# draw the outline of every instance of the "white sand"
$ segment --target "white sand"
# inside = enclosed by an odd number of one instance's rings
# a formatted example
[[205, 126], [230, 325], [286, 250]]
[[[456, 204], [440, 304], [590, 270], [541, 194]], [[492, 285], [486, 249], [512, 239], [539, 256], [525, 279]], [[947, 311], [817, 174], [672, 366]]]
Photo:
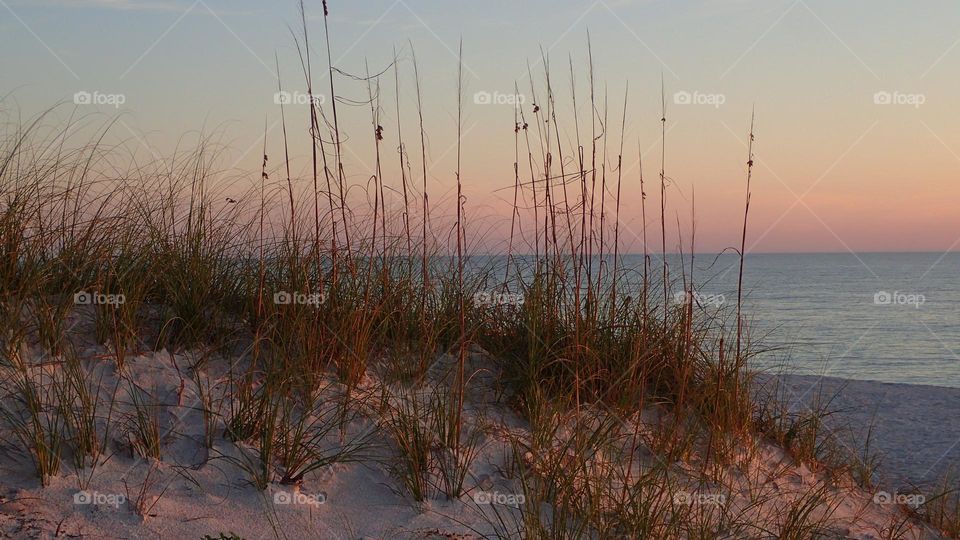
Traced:
[[790, 391], [787, 395], [795, 408], [809, 405], [822, 389], [822, 398], [833, 399], [830, 408], [839, 411], [829, 419], [831, 429], [836, 429], [854, 450], [861, 450], [866, 441], [867, 430], [872, 424], [871, 447], [881, 455], [880, 482], [893, 489], [907, 485], [922, 486], [937, 482], [952, 469], [960, 468], [960, 389], [921, 385], [897, 384], [800, 375], [783, 376]]
[[[508, 446], [505, 434], [524, 430], [525, 423], [501, 404], [493, 403], [495, 394], [487, 388], [471, 395], [467, 413], [471, 420], [480, 412], [495, 426], [485, 437], [467, 483], [470, 493], [453, 502], [439, 496], [418, 507], [388, 472], [392, 457], [384, 446], [362, 463], [336, 464], [307, 477], [298, 497], [289, 487], [273, 485], [264, 493], [251, 486], [246, 473], [222, 456], [238, 456], [236, 445], [220, 438], [209, 456], [202, 444], [202, 417], [195, 407], [197, 391], [188, 371], [193, 359], [183, 355], [173, 356], [161, 351], [129, 359], [126, 372], [166, 405], [161, 422], [165, 433], [162, 463], [136, 459], [117, 428], [107, 461], [96, 469], [86, 490], [81, 491], [80, 475], [67, 462], [49, 487], [41, 488], [28, 459], [9, 447], [0, 449], [0, 536], [12, 538], [199, 538], [232, 532], [246, 538], [462, 538], [495, 537], [489, 521], [493, 510], [511, 513], [507, 498], [520, 492], [517, 481], [503, 475]], [[795, 464], [781, 450], [761, 443], [746, 467], [723, 473], [740, 505], [759, 490], [772, 495], [770, 501], [751, 511], [772, 520], [785, 513], [784, 507], [814, 486], [825, 485], [834, 504], [837, 538], [878, 539], [890, 524], [905, 517], [902, 506], [875, 504], [873, 494], [850, 485], [833, 483], [823, 474]], [[889, 408], [883, 443], [891, 451], [923, 440], [909, 437], [907, 426], [959, 404], [949, 402], [951, 393], [869, 384], [850, 385], [861, 393], [850, 395], [853, 403], [872, 402], [884, 396], [901, 405]], [[148, 506], [156, 501], [144, 519], [132, 510], [146, 474], [154, 470], [145, 498]], [[93, 371], [104, 376], [104, 386], [112, 385], [117, 375], [111, 361], [102, 359]], [[906, 538], [937, 538], [915, 523]], [[475, 497], [481, 492], [496, 494], [502, 504], [494, 507]], [[922, 433], [930, 441], [951, 439], [946, 433], [937, 438], [915, 425], [913, 433]], [[224, 370], [211, 362], [207, 369], [213, 378]], [[922, 455], [932, 464], [938, 449], [930, 449]], [[80, 505], [75, 498], [88, 494], [95, 502]], [[83, 352], [87, 357], [104, 351], [93, 348]], [[357, 420], [351, 428], [366, 429], [364, 421]], [[124, 404], [130, 399], [121, 391], [117, 401]], [[489, 373], [475, 380], [489, 383]], [[911, 400], [921, 393], [926, 401]], [[899, 459], [909, 464], [910, 454]], [[799, 377], [791, 383], [805, 383]]]

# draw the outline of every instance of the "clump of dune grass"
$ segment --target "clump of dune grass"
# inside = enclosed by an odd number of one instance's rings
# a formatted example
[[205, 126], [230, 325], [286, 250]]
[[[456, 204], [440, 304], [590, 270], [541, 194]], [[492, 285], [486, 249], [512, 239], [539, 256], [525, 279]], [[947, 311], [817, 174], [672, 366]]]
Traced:
[[[451, 390], [450, 385], [424, 383], [410, 387], [396, 385], [386, 389], [382, 399], [382, 425], [396, 459], [389, 461], [389, 469], [402, 485], [405, 491], [419, 503], [425, 501], [435, 493], [441, 493], [449, 499], [456, 499], [466, 492], [468, 476], [478, 452], [484, 432], [482, 419], [475, 420], [456, 433], [452, 433], [454, 422], [461, 416], [450, 410], [455, 407], [456, 393]], [[455, 370], [449, 378], [455, 380]]]
[[128, 386], [128, 392], [133, 411], [127, 420], [127, 438], [131, 449], [133, 453], [143, 458], [162, 459], [162, 439], [163, 435], [162, 416], [164, 408], [160, 402], [155, 390], [152, 392], [131, 381]]
[[24, 364], [8, 371], [0, 411], [7, 434], [11, 434], [15, 442], [14, 446], [27, 454], [33, 465], [35, 473], [43, 485], [47, 485], [52, 477], [59, 473], [65, 449], [64, 430], [67, 421], [63, 415], [63, 408], [59, 406], [57, 387], [63, 382], [58, 376], [47, 372], [43, 369], [33, 369]]
[[960, 482], [954, 470], [950, 470], [929, 490], [924, 503], [918, 510], [925, 521], [935, 528], [951, 538], [960, 538], [960, 486]]
[[72, 351], [65, 356], [63, 366], [64, 379], [57, 390], [58, 394], [57, 399], [64, 420], [63, 429], [64, 438], [72, 451], [74, 468], [81, 488], [85, 489], [107, 453], [115, 410], [114, 408], [119, 388], [119, 381], [111, 387], [103, 372], [99, 372], [84, 364], [75, 352]]

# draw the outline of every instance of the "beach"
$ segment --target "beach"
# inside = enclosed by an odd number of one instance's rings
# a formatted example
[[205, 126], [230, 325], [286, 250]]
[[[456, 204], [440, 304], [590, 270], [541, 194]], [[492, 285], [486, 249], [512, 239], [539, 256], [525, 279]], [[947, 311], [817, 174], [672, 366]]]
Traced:
[[94, 538], [410, 540], [959, 540], [960, 530], [960, 301], [956, 159], [951, 95], [957, 59], [955, 5], [918, 9], [873, 2], [640, 2], [628, 0], [488, 3], [197, 0], [0, 0], [0, 41], [10, 48], [10, 88], [0, 88], [0, 538]]
[[881, 458], [879, 481], [889, 488], [935, 484], [960, 463], [960, 389], [923, 385], [901, 384], [801, 375], [791, 375], [783, 377], [789, 389], [793, 407], [809, 406], [821, 389], [821, 397], [831, 401], [830, 408], [839, 412], [827, 421], [859, 450], [865, 446], [869, 428], [872, 424], [871, 447]]
[[[75, 470], [67, 466], [43, 488], [29, 469], [29, 462], [5, 459], [0, 467], [0, 534], [10, 538], [98, 537], [219, 538], [311, 537], [336, 539], [411, 538], [499, 538], [519, 536], [519, 511], [529, 505], [510, 463], [518, 457], [530, 467], [539, 467], [537, 455], [512, 456], [518, 442], [530, 436], [530, 425], [494, 393], [496, 362], [478, 350], [471, 354], [470, 368], [481, 374], [466, 403], [466, 426], [486, 425], [467, 477], [465, 495], [451, 500], [437, 492], [417, 503], [398, 485], [389, 440], [377, 435], [379, 441], [363, 459], [321, 467], [293, 486], [271, 483], [264, 491], [252, 486], [242, 461], [252, 448], [216, 437], [211, 448], [205, 448], [199, 389], [188, 374], [196, 356], [159, 351], [129, 358], [124, 369], [140, 387], [148, 388], [162, 405], [162, 459], [142, 458], [132, 451], [118, 427], [104, 459], [94, 470]], [[672, 489], [668, 505], [710, 505], [722, 501], [725, 509], [744, 505], [738, 513], [761, 527], [768, 519], [772, 530], [784, 505], [808, 497], [812, 490], [829, 499], [828, 529], [837, 537], [866, 540], [880, 538], [892, 523], [909, 519], [900, 503], [889, 505], [871, 491], [794, 461], [787, 452], [770, 443], [740, 443], [734, 452], [752, 456], [720, 477], [720, 483]], [[840, 390], [835, 403], [849, 408], [834, 419], [860, 427], [880, 404], [875, 437], [877, 448], [888, 455], [883, 470], [891, 476], [922, 480], [927, 467], [938, 471], [939, 444], [949, 446], [952, 429], [948, 413], [957, 407], [956, 390], [824, 378], [824, 391]], [[91, 376], [110, 386], [118, 373], [108, 361], [90, 363]], [[799, 403], [816, 379], [799, 376], [786, 378]], [[369, 416], [357, 417], [346, 427], [347, 437], [369, 429], [377, 414], [371, 410]], [[939, 538], [932, 530], [916, 522], [903, 530], [903, 538]], [[227, 365], [209, 362], [202, 372], [223, 383]], [[118, 424], [132, 410], [127, 394], [117, 397]], [[368, 377], [363, 385], [372, 392], [392, 392]], [[645, 423], [654, 432], [656, 409], [649, 409]], [[451, 359], [440, 359], [432, 370], [441, 374]], [[93, 346], [85, 352], [93, 359], [105, 351]], [[572, 463], [564, 466], [569, 474], [578, 476], [580, 469]], [[744, 537], [766, 537], [761, 528]], [[697, 466], [676, 463], [679, 472]], [[555, 434], [560, 442], [576, 434]], [[658, 460], [651, 445], [645, 454]], [[911, 451], [923, 442], [925, 451]], [[442, 375], [432, 385], [442, 385]]]

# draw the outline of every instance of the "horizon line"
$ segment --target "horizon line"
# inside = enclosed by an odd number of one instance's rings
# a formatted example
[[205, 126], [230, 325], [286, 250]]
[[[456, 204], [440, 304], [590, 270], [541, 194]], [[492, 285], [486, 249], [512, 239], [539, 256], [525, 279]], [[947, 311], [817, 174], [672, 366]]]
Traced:
[[[950, 249], [948, 250], [882, 250], [852, 251], [848, 250], [838, 251], [755, 251], [747, 252], [745, 256], [756, 255], [881, 255], [904, 254], [926, 254], [939, 255], [960, 253], [960, 249]], [[734, 256], [739, 255], [734, 248], [720, 251], [697, 251], [692, 254], [699, 256], [704, 255], [720, 255], [729, 254]], [[480, 253], [464, 254], [468, 257], [483, 256], [507, 256], [507, 253], [484, 252]], [[628, 256], [643, 256], [644, 252], [624, 252], [617, 255], [621, 257]], [[515, 257], [530, 257], [537, 255], [533, 253], [525, 252], [509, 254]], [[689, 252], [679, 252], [673, 251], [665, 253], [670, 256], [690, 256]], [[594, 253], [592, 256], [613, 256], [612, 252]], [[655, 251], [647, 252], [647, 256], [660, 256], [661, 252]], [[565, 252], [564, 256], [570, 255]]]

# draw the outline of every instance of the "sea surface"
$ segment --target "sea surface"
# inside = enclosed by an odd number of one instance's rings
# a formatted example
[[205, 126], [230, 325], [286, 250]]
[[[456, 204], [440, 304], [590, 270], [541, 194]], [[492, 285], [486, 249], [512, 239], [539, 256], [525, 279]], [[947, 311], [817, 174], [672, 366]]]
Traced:
[[[829, 254], [755, 254], [746, 256], [744, 272], [744, 312], [750, 323], [751, 336], [773, 350], [758, 357], [754, 365], [771, 371], [898, 383], [931, 385], [960, 388], [960, 253], [833, 253]], [[695, 259], [694, 284], [701, 300], [735, 305], [739, 259], [734, 253], [717, 257], [699, 253]], [[627, 257], [624, 264], [642, 264], [642, 257]], [[678, 268], [678, 258], [667, 256], [671, 268]], [[652, 266], [662, 263], [654, 258]]]
[[[801, 254], [747, 254], [743, 276], [744, 310], [752, 342], [767, 351], [755, 357], [753, 367], [772, 373], [812, 375], [861, 380], [960, 388], [960, 253], [810, 253]], [[698, 301], [708, 309], [715, 308], [728, 314], [730, 324], [736, 324], [732, 314], [736, 305], [739, 256], [729, 252], [721, 255], [701, 253], [694, 257], [693, 280]], [[684, 290], [681, 275], [690, 276], [690, 258], [667, 254], [671, 301]], [[642, 283], [643, 255], [623, 255], [619, 264], [634, 285]], [[661, 256], [651, 253], [648, 275], [657, 298], [662, 300]]]

